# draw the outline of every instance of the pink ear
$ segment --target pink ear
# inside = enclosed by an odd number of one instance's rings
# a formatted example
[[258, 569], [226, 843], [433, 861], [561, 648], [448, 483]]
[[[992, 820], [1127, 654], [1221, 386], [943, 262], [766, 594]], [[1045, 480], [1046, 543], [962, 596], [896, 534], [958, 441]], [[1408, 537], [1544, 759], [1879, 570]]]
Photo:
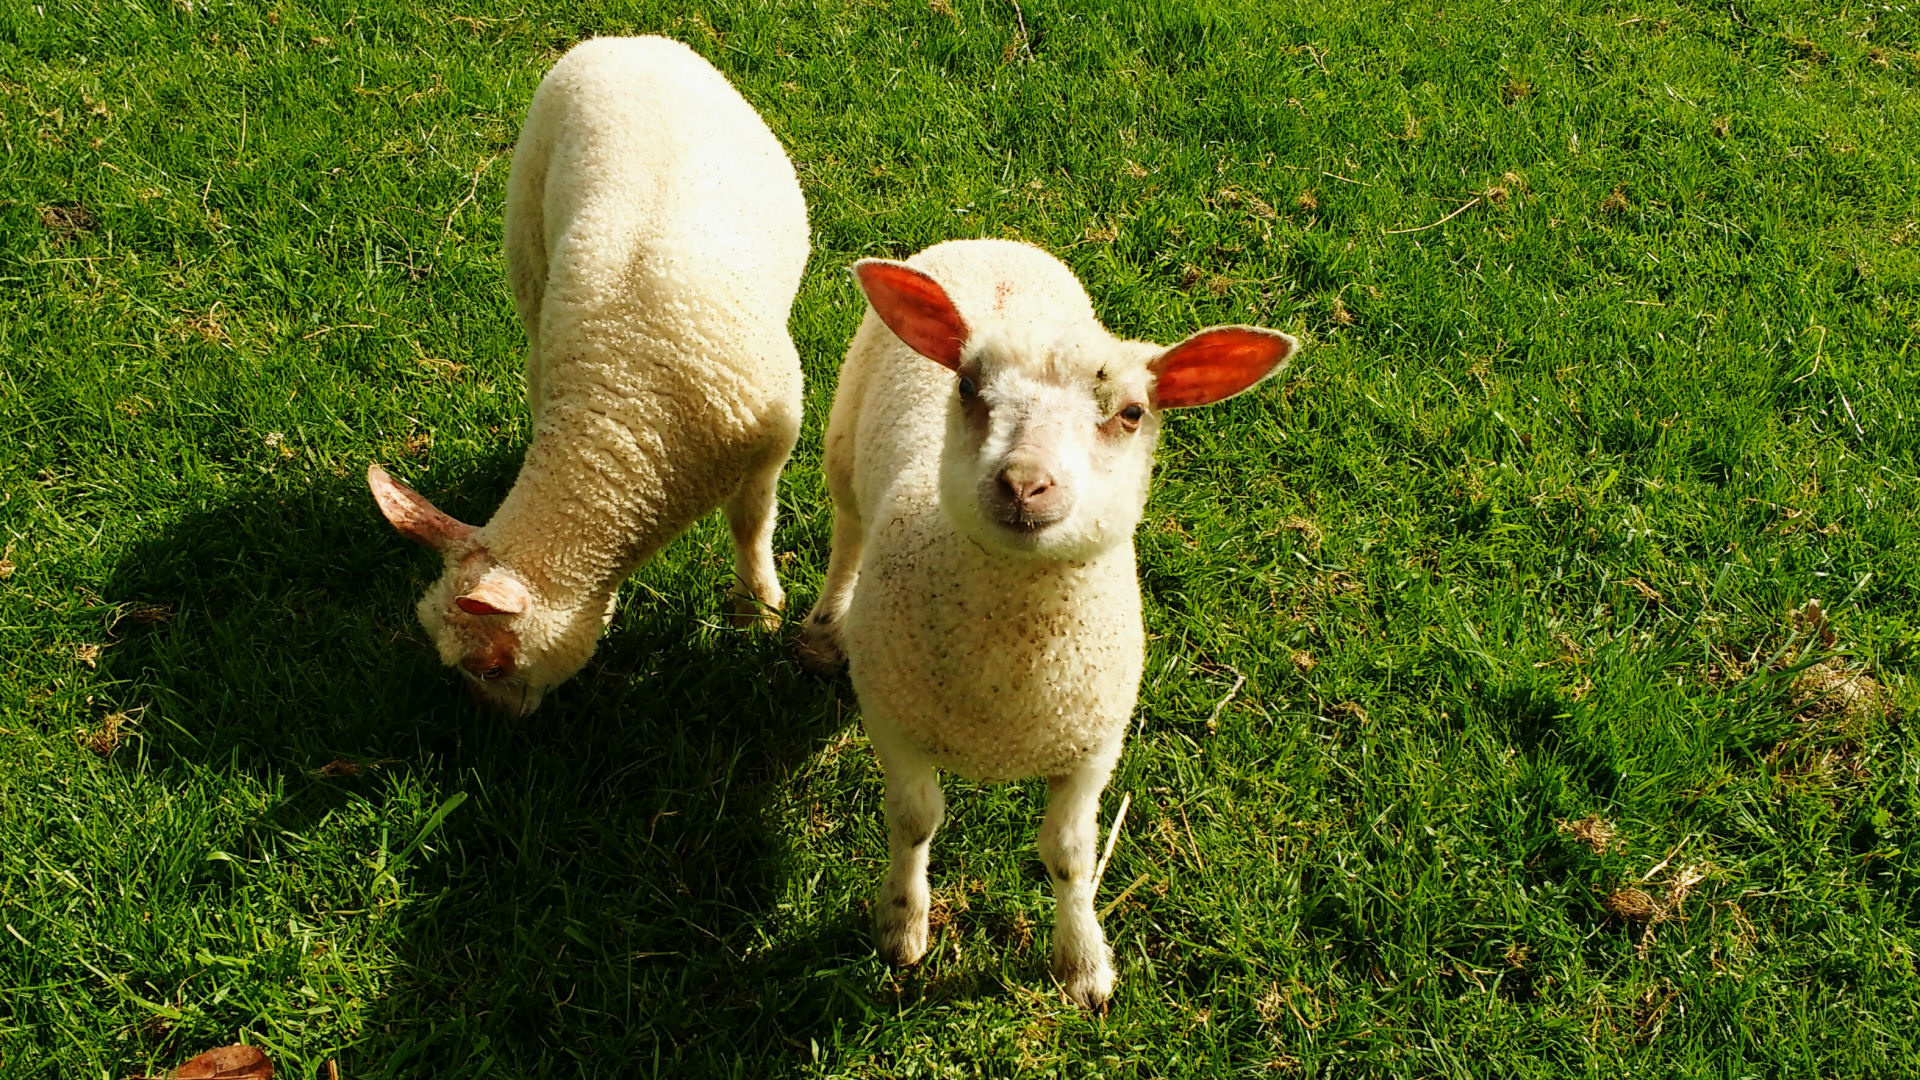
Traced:
[[1177, 408], [1210, 404], [1242, 392], [1281, 368], [1297, 347], [1297, 341], [1289, 335], [1262, 328], [1243, 326], [1224, 326], [1206, 329], [1165, 351], [1148, 366], [1157, 378], [1152, 392], [1155, 409]]
[[522, 615], [531, 605], [531, 596], [525, 585], [508, 573], [495, 569], [486, 573], [472, 589], [455, 599], [455, 604], [465, 613], [477, 615]]
[[866, 259], [854, 263], [853, 272], [875, 313], [907, 345], [921, 355], [956, 370], [970, 330], [944, 290], [933, 278], [904, 264], [886, 260]]
[[409, 487], [395, 480], [379, 464], [370, 464], [367, 473], [367, 483], [382, 514], [401, 534], [431, 548], [443, 551], [454, 543], [470, 537], [477, 528], [450, 517]]

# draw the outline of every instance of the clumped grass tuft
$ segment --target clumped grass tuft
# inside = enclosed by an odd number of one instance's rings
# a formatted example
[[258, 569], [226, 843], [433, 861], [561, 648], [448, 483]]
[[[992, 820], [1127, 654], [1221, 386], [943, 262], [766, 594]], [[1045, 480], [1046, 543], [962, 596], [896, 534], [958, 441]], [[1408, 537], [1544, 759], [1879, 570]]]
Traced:
[[[858, 3], [526, 5], [136, 0], [11, 6], [0, 18], [0, 1075], [159, 1076], [204, 1050], [246, 1042], [293, 1076], [806, 1076], [1896, 1076], [1920, 1071], [1920, 742], [1910, 721], [1920, 640], [1920, 156], [1920, 34], [1899, 5], [1362, 3]], [[420, 635], [411, 606], [437, 566], [380, 522], [359, 478], [376, 459], [462, 517], [484, 518], [510, 484], [528, 434], [500, 235], [501, 195], [521, 114], [552, 59], [588, 35], [650, 32], [684, 39], [729, 73], [791, 149], [810, 203], [816, 254], [792, 320], [808, 374], [809, 426], [783, 488], [782, 571], [801, 609], [818, 586], [830, 541], [819, 432], [860, 303], [844, 267], [957, 236], [1024, 237], [1062, 254], [1117, 332], [1171, 341], [1208, 322], [1267, 323], [1310, 342], [1283, 376], [1230, 404], [1172, 420], [1139, 548], [1151, 639], [1137, 727], [1109, 797], [1132, 802], [1100, 896], [1123, 982], [1107, 1018], [1070, 1009], [1045, 975], [1052, 901], [1032, 849], [1045, 785], [952, 786], [931, 873], [940, 919], [928, 961], [899, 974], [877, 964], [864, 932], [884, 856], [879, 777], [847, 687], [806, 678], [778, 644], [724, 627], [725, 535], [707, 521], [636, 576], [594, 661], [528, 724], [474, 713]]]

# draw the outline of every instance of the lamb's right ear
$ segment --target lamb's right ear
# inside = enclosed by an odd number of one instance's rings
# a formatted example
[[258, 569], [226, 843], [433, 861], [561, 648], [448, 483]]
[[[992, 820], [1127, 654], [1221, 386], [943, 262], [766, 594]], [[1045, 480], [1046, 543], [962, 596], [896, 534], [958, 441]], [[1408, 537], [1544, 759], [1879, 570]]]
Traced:
[[394, 479], [378, 463], [368, 466], [367, 483], [383, 516], [403, 535], [426, 546], [443, 551], [456, 542], [466, 539], [476, 532], [476, 527], [459, 521], [446, 514], [412, 489]]
[[875, 313], [902, 341], [919, 354], [957, 371], [970, 330], [943, 288], [929, 276], [902, 263], [878, 259], [863, 259], [853, 264], [852, 271]]

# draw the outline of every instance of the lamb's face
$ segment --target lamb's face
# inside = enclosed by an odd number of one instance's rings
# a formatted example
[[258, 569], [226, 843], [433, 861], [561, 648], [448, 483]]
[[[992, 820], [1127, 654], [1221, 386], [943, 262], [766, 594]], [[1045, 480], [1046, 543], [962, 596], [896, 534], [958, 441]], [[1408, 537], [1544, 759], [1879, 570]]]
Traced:
[[544, 601], [512, 570], [495, 562], [484, 548], [476, 547], [463, 552], [449, 552], [447, 570], [422, 598], [417, 609], [422, 625], [432, 637], [442, 662], [458, 671], [477, 701], [513, 716], [528, 716], [538, 707], [546, 691], [576, 674], [591, 656], [608, 611], [564, 611]]
[[872, 259], [856, 262], [853, 271], [875, 314], [906, 347], [955, 374], [941, 466], [943, 509], [964, 533], [995, 550], [1053, 559], [1086, 560], [1130, 536], [1143, 510], [1161, 411], [1221, 401], [1252, 386], [1282, 367], [1298, 344], [1288, 335], [1256, 327], [1224, 326], [1204, 330], [1169, 348], [1113, 338], [1089, 313], [1077, 318], [1062, 310], [1061, 297], [1080, 292], [1067, 269], [1042, 253], [1020, 271], [1000, 275], [990, 254], [971, 269], [988, 275], [989, 289], [974, 281], [977, 324], [957, 308], [942, 283], [912, 265]]
[[1160, 424], [1150, 400], [1151, 378], [1145, 364], [1155, 350], [1101, 335], [1079, 340], [1021, 341], [989, 333], [968, 344], [956, 373], [941, 467], [942, 505], [956, 526], [983, 545], [1009, 554], [1082, 562], [1129, 538], [1141, 518]]
[[420, 600], [417, 611], [443, 662], [459, 671], [478, 700], [513, 715], [526, 716], [536, 708], [547, 689], [575, 674], [591, 655], [599, 633], [610, 616], [612, 596], [591, 599], [582, 607], [559, 607], [545, 600], [512, 567], [499, 563], [487, 548], [483, 531], [449, 516], [375, 464], [368, 468], [368, 484], [384, 516], [400, 533], [443, 554], [445, 572]]

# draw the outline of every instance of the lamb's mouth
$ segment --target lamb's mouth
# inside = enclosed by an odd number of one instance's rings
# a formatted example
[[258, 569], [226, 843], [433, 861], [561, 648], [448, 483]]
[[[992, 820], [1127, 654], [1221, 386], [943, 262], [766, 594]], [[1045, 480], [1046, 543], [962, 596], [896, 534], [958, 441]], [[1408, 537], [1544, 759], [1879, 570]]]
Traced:
[[520, 680], [485, 683], [468, 675], [464, 680], [475, 702], [483, 707], [510, 717], [521, 718], [529, 716], [537, 709], [544, 695], [544, 688], [535, 688]]
[[1036, 538], [1063, 520], [1063, 516], [1037, 516], [1017, 508], [1003, 508], [994, 515], [995, 522], [1004, 530], [1016, 536], [1024, 538]]

